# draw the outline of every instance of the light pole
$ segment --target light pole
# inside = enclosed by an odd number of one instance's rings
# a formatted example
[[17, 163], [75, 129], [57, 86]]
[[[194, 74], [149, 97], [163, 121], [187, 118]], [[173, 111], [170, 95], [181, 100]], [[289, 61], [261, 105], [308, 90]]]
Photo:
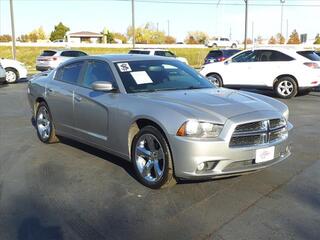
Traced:
[[16, 57], [16, 43], [15, 32], [14, 19], [13, 4], [13, 0], [10, 0], [10, 9], [11, 21], [12, 37], [12, 52], [13, 58], [15, 61]]
[[132, 0], [132, 43], [134, 49], [135, 47], [135, 11], [134, 4], [134, 0]]
[[248, 0], [244, 0], [245, 4], [245, 32], [244, 45], [244, 49], [248, 48], [247, 47], [247, 37], [248, 21]]
[[281, 6], [281, 24], [280, 31], [282, 37], [283, 34], [283, 8], [285, 1], [286, 0], [280, 0]]

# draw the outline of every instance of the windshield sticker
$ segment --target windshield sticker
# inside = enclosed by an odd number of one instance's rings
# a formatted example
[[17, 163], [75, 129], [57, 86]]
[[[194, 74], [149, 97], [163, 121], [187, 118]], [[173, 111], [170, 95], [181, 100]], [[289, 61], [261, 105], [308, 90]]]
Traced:
[[153, 82], [149, 76], [147, 72], [143, 71], [135, 71], [137, 72], [132, 72], [130, 73], [134, 79], [135, 81], [138, 85], [143, 84], [153, 83]]
[[119, 63], [117, 64], [121, 72], [131, 72], [132, 70], [129, 64], [127, 63]]

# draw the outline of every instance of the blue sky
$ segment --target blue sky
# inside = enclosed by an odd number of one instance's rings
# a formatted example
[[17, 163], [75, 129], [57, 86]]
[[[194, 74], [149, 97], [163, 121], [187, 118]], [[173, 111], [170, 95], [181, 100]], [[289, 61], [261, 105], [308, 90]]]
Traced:
[[[42, 25], [48, 34], [52, 31], [53, 27], [60, 21], [69, 26], [72, 32], [86, 30], [100, 32], [105, 26], [112, 31], [125, 33], [127, 28], [131, 23], [131, 2], [123, 0], [14, 0], [16, 28], [17, 35], [29, 32]], [[210, 5], [206, 3], [217, 3], [219, 0], [154, 0], [154, 2], [200, 2], [206, 4], [187, 4], [155, 3], [145, 2], [151, 0], [147, 0], [143, 2], [136, 2], [136, 26], [140, 26], [148, 22], [158, 23], [160, 30], [167, 31], [167, 22], [169, 19], [170, 25], [170, 34], [174, 36], [179, 40], [183, 40], [188, 31], [204, 31], [211, 35], [229, 36], [231, 30], [232, 38], [239, 40], [243, 40], [244, 24], [244, 6], [238, 5], [239, 6], [222, 5], [235, 3], [242, 4], [244, 0], [220, 0], [220, 5], [214, 4]], [[284, 8], [284, 17], [283, 32], [286, 36], [286, 19], [288, 19], [289, 25], [289, 35], [295, 28], [300, 33], [308, 33], [309, 38], [313, 38], [320, 30], [320, 0], [287, 0]], [[254, 22], [254, 36], [260, 36], [268, 38], [280, 31], [281, 10], [280, 6], [263, 6], [249, 5], [249, 29], [248, 36], [252, 37], [252, 22]], [[0, 0], [0, 34], [10, 33], [9, 0]], [[279, 4], [280, 0], [249, 0], [249, 4]], [[288, 5], [312, 5], [312, 7], [290, 6], [285, 6]]]

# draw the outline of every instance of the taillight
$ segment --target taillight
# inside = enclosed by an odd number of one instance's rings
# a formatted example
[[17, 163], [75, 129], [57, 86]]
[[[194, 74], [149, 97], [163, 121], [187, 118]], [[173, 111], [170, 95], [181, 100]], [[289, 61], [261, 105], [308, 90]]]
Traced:
[[227, 58], [223, 57], [219, 57], [221, 58], [218, 58], [219, 63], [221, 61], [223, 61]]
[[311, 62], [307, 62], [303, 64], [311, 68], [318, 69], [320, 68], [320, 67], [317, 63]]

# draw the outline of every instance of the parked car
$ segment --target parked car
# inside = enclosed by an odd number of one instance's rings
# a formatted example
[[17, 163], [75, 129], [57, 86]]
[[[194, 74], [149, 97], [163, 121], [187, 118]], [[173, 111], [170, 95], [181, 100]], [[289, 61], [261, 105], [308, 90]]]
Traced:
[[9, 83], [13, 83], [20, 79], [28, 78], [27, 77], [27, 70], [24, 64], [18, 61], [10, 59], [0, 59], [0, 63], [5, 70], [6, 72], [6, 82]]
[[175, 54], [168, 50], [162, 49], [133, 49], [129, 51], [129, 54], [136, 54], [151, 55], [167, 57], [175, 58], [180, 61], [188, 65], [188, 62], [186, 58], [182, 57], [177, 57]]
[[208, 179], [236, 175], [263, 169], [287, 158], [290, 154], [290, 142], [288, 135], [293, 126], [288, 120], [289, 112], [288, 107], [279, 101], [262, 95], [217, 88], [195, 70], [177, 60], [163, 57], [135, 55], [104, 55], [71, 60], [62, 64], [47, 75], [31, 80], [28, 85], [28, 98], [35, 120], [38, 137], [43, 143], [52, 143], [58, 141], [59, 136], [65, 136], [110, 152], [131, 162], [139, 180], [145, 185], [151, 188], [157, 188], [174, 185], [176, 179]]
[[0, 64], [0, 84], [2, 84], [6, 82], [6, 73], [4, 69], [1, 65], [1, 62]]
[[320, 51], [316, 51], [316, 53], [319, 57], [320, 55]]
[[238, 44], [238, 42], [237, 41], [233, 41], [228, 38], [220, 37], [209, 40], [208, 40], [205, 45], [208, 47], [216, 47], [214, 48], [221, 47], [226, 47], [237, 48]]
[[317, 86], [320, 84], [320, 71], [319, 64], [304, 57], [297, 53], [295, 50], [282, 48], [259, 48], [261, 49], [249, 50], [245, 50], [222, 62], [207, 64], [203, 66], [200, 72], [202, 75], [207, 77], [211, 80], [218, 86], [223, 86], [233, 88], [239, 88], [243, 87], [247, 88], [264, 89], [273, 89], [276, 95], [281, 98], [292, 98], [300, 91], [305, 91]]
[[59, 64], [68, 60], [72, 58], [86, 56], [88, 55], [85, 52], [76, 50], [44, 50], [41, 55], [37, 58], [36, 63], [36, 70], [41, 71], [46, 71], [50, 69], [55, 69]]
[[296, 52], [298, 53], [298, 54], [312, 61], [320, 61], [320, 57], [315, 51], [311, 50], [301, 50]]
[[206, 57], [205, 56], [204, 64], [206, 64], [214, 62], [220, 62], [225, 60], [239, 52], [240, 52], [240, 50], [234, 49], [223, 49], [219, 50], [212, 50], [208, 53]]

